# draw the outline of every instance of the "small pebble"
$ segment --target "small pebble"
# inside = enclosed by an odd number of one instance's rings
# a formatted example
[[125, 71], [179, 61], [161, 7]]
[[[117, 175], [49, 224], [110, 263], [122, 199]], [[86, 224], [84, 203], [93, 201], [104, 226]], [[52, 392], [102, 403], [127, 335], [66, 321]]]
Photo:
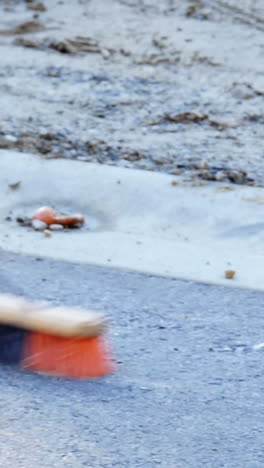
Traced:
[[224, 172], [220, 170], [216, 172], [215, 176], [215, 180], [218, 181], [223, 181], [226, 177], [226, 176], [225, 172]]
[[206, 160], [202, 160], [202, 162], [201, 160], [198, 166], [199, 166], [199, 169], [208, 169], [209, 167], [208, 162]]
[[22, 226], [32, 226], [32, 221], [30, 217], [20, 216], [19, 215], [16, 219], [17, 222]]
[[179, 169], [173, 169], [170, 173], [173, 175], [181, 175], [182, 173], [183, 172]]
[[59, 224], [51, 224], [49, 227], [49, 229], [54, 231], [59, 230], [63, 230], [64, 228], [64, 226]]
[[11, 143], [15, 143], [17, 142], [17, 138], [16, 137], [12, 135], [6, 134], [5, 137], [5, 139]]
[[260, 350], [264, 349], [264, 343], [260, 343], [253, 346], [254, 351], [255, 350]]
[[108, 59], [109, 58], [111, 54], [110, 53], [107, 49], [101, 49], [101, 54], [104, 59]]
[[20, 189], [21, 181], [17, 181], [15, 182], [9, 183], [9, 188], [13, 190], [17, 190], [19, 187]]
[[235, 270], [226, 270], [225, 273], [225, 278], [228, 279], [233, 279], [236, 273]]
[[27, 2], [28, 4], [28, 8], [32, 10], [39, 11], [43, 12], [47, 10], [46, 6], [41, 2], [37, 3], [34, 3], [33, 1], [29, 1]]
[[32, 226], [35, 230], [39, 231], [43, 231], [47, 228], [47, 224], [44, 222], [40, 220], [34, 219], [32, 222]]
[[48, 229], [45, 229], [44, 232], [45, 237], [51, 237], [52, 236], [52, 232]]

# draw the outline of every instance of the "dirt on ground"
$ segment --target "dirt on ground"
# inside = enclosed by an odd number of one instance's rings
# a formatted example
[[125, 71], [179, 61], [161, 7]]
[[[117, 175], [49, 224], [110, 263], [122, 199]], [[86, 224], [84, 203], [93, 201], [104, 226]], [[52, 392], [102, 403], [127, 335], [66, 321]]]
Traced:
[[264, 186], [263, 144], [264, 48], [264, 8], [262, 0], [211, 0], [42, 0], [1, 0], [0, 5], [0, 147], [36, 153], [46, 158], [69, 158], [170, 173], [199, 184], [207, 180]]

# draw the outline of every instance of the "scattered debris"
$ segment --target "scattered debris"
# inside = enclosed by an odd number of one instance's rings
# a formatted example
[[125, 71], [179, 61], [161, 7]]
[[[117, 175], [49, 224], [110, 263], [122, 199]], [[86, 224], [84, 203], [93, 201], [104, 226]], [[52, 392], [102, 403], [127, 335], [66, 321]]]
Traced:
[[154, 126], [159, 125], [163, 123], [169, 122], [176, 123], [199, 123], [203, 121], [208, 119], [208, 116], [206, 115], [197, 114], [193, 112], [185, 112], [172, 115], [174, 114], [165, 113], [162, 117], [157, 120], [150, 121], [147, 126]]
[[20, 24], [15, 27], [8, 30], [0, 30], [0, 35], [20, 35], [24, 34], [33, 33], [44, 31], [48, 29], [54, 29], [45, 27], [45, 25], [40, 22], [35, 20], [31, 20]]
[[14, 45], [22, 46], [26, 48], [33, 48], [42, 50], [43, 48], [40, 41], [34, 41], [34, 40], [22, 37], [18, 37], [13, 41]]
[[181, 170], [177, 168], [176, 169], [172, 169], [170, 172], [170, 174], [175, 175], [182, 175], [182, 170]]
[[[208, 181], [231, 182], [234, 184], [256, 186], [257, 181], [248, 175], [246, 171], [223, 166], [209, 166], [208, 160], [202, 155], [201, 160], [191, 158], [183, 159], [182, 163], [171, 155], [157, 155], [151, 151], [135, 149], [127, 147], [123, 144], [117, 144], [113, 145], [102, 139], [91, 139], [87, 140], [75, 139], [73, 135], [62, 132], [52, 132], [48, 131], [39, 133], [34, 133], [29, 130], [18, 133], [5, 135], [0, 131], [0, 148], [2, 139], [6, 142], [2, 147], [15, 149], [22, 152], [28, 152], [43, 155], [46, 159], [61, 158], [65, 158], [78, 159], [84, 161], [90, 161], [107, 164], [112, 164], [127, 163], [127, 167], [135, 167], [146, 170], [156, 170], [166, 172], [172, 175], [191, 175], [191, 179], [196, 178]], [[201, 116], [201, 122], [206, 121], [202, 114], [189, 115], [185, 113], [174, 116], [176, 121], [183, 118], [184, 123], [191, 122], [199, 124], [199, 116]]]
[[52, 230], [56, 231], [61, 230], [63, 230], [63, 225], [61, 224], [51, 224], [50, 226], [49, 224], [49, 229]]
[[32, 219], [30, 217], [24, 216], [18, 216], [16, 219], [17, 222], [22, 226], [31, 226], [32, 224]]
[[165, 113], [161, 119], [161, 122], [168, 121], [166, 122], [181, 123], [199, 123], [205, 120], [208, 120], [208, 115], [204, 114], [200, 114], [193, 112], [184, 112], [172, 115], [174, 114]]
[[247, 82], [238, 82], [234, 81], [232, 85], [230, 89], [230, 90], [235, 98], [240, 99], [248, 100], [253, 98], [257, 96], [262, 96], [264, 95], [264, 91], [259, 90], [254, 87], [251, 83]]
[[225, 273], [225, 278], [228, 279], [233, 279], [235, 277], [236, 271], [234, 270], [226, 270]]
[[201, 2], [198, 0], [198, 1], [191, 3], [192, 4], [188, 6], [185, 12], [185, 16], [189, 18], [192, 18], [200, 20], [206, 20], [210, 19], [210, 13], [209, 11], [204, 9], [205, 7], [205, 5]]
[[81, 214], [75, 214], [68, 216], [60, 213], [47, 206], [45, 206], [38, 209], [33, 215], [32, 220], [39, 220], [45, 223], [49, 226], [54, 225], [60, 225], [64, 227], [72, 228], [77, 227], [81, 227], [85, 221], [85, 217]]
[[203, 187], [208, 185], [208, 183], [197, 180], [194, 180], [191, 184], [191, 186], [196, 187]]
[[198, 171], [198, 177], [204, 180], [221, 182], [224, 181], [228, 181], [235, 184], [244, 185], [248, 185], [252, 186], [255, 185], [254, 179], [248, 177], [247, 171], [239, 170], [235, 170], [230, 168], [220, 167], [212, 167], [207, 169]]
[[162, 117], [157, 120], [152, 121], [148, 123], [148, 126], [154, 126], [162, 124], [167, 122], [171, 123], [180, 124], [198, 124], [205, 121], [212, 127], [216, 128], [219, 130], [224, 130], [230, 126], [229, 124], [211, 119], [210, 119], [208, 115], [195, 112], [188, 111], [184, 112], [175, 114], [165, 113]]
[[105, 58], [109, 58], [113, 50], [101, 46], [97, 40], [89, 37], [77, 36], [73, 39], [64, 39], [60, 40], [45, 38], [47, 39], [37, 40], [29, 39], [22, 37], [14, 39], [14, 44], [28, 48], [33, 48], [42, 50], [51, 49], [63, 54], [83, 54], [92, 53], [101, 54]]
[[264, 200], [263, 196], [259, 195], [252, 197], [244, 197], [243, 199], [247, 201], [254, 202], [260, 204], [264, 204]]
[[217, 187], [217, 191], [224, 192], [226, 192], [231, 191], [235, 189], [234, 186], [228, 185], [221, 185]]
[[[1, 88], [6, 104], [2, 110], [1, 126], [6, 135], [0, 134], [0, 147], [41, 154], [46, 158], [65, 158], [170, 173], [183, 162], [182, 176], [190, 183], [194, 180], [215, 181], [238, 184], [254, 184], [245, 174], [228, 174], [222, 169], [216, 171], [209, 166], [220, 165], [243, 169], [254, 175], [256, 183], [263, 183], [262, 152], [261, 144], [263, 116], [260, 99], [264, 94], [257, 57], [261, 57], [261, 45], [253, 37], [242, 40], [246, 56], [253, 59], [255, 66], [246, 70], [235, 52], [237, 44], [228, 45], [229, 35], [225, 33], [227, 14], [223, 14], [224, 21], [219, 23], [219, 3], [233, 3], [234, 8], [256, 11], [258, 0], [251, 7], [235, 6], [235, 0], [186, 0], [182, 2], [171, 0], [155, 3], [145, 0], [123, 0], [130, 8], [119, 11], [123, 22], [137, 4], [135, 13], [144, 25], [139, 32], [126, 28], [116, 29], [109, 44], [99, 26], [105, 14], [105, 9], [98, 11], [87, 29], [90, 12], [84, 6], [80, 7], [79, 27], [74, 31], [69, 17], [59, 18], [60, 12], [70, 11], [66, 1], [63, 6], [50, 9], [50, 3], [44, 0], [3, 0], [4, 7], [8, 6], [13, 13], [3, 17], [1, 33], [14, 36], [1, 36], [6, 50], [15, 39], [17, 44], [43, 50], [38, 52], [17, 48], [19, 54], [25, 54], [25, 63], [10, 61], [6, 53], [1, 68]], [[7, 107], [15, 102], [17, 95], [25, 112], [15, 113]], [[110, 58], [104, 69], [94, 60], [101, 55]], [[199, 168], [189, 166], [189, 161], [193, 166], [199, 157], [210, 161]], [[87, 53], [88, 64], [83, 64], [73, 58]], [[58, 55], [59, 61], [51, 65], [49, 56], [64, 53], [68, 58]], [[237, 129], [226, 132], [231, 119], [237, 120]], [[211, 68], [217, 62], [221, 65], [215, 75]], [[178, 132], [176, 143], [172, 134], [164, 136], [165, 132]], [[216, 23], [205, 24], [199, 21], [208, 18]], [[85, 148], [85, 139], [93, 140], [90, 147]], [[218, 46], [222, 39], [224, 44], [219, 54]], [[48, 26], [59, 26], [49, 33]], [[143, 123], [157, 119], [147, 127]], [[29, 95], [35, 104], [27, 103]], [[8, 138], [12, 132], [15, 136], [13, 141]], [[134, 66], [136, 60], [144, 65]], [[49, 14], [40, 13], [48, 8]], [[99, 143], [103, 135], [105, 142]], [[243, 0], [247, 4], [253, 3], [248, 0]], [[235, 34], [239, 37], [239, 27]]]
[[181, 58], [181, 53], [177, 50], [167, 51], [162, 50], [162, 52], [154, 52], [146, 54], [144, 54], [139, 58], [137, 58], [133, 61], [138, 65], [157, 65], [166, 64], [171, 65], [175, 64], [179, 62]]
[[192, 55], [190, 60], [188, 64], [186, 65], [191, 66], [197, 63], [214, 67], [218, 67], [221, 66], [221, 63], [216, 61], [213, 57], [209, 57], [205, 55], [202, 55], [199, 51], [195, 51]]
[[167, 36], [162, 36], [164, 37], [153, 37], [152, 40], [152, 45], [157, 48], [161, 50], [166, 48], [167, 46]]
[[11, 190], [15, 191], [19, 189], [21, 185], [21, 181], [18, 181], [10, 183], [8, 185]]
[[12, 136], [8, 135], [0, 135], [0, 149], [12, 149], [14, 148], [16, 143], [17, 143], [17, 139], [15, 137], [11, 138], [10, 137]]
[[[32, 227], [35, 230], [44, 232], [48, 230], [57, 231], [62, 230], [67, 231], [74, 228], [78, 228], [82, 227], [85, 221], [85, 217], [81, 214], [75, 214], [67, 216], [58, 212], [47, 206], [43, 206], [34, 213], [32, 217], [22, 216], [17, 216], [16, 221], [22, 226]], [[6, 220], [12, 220], [6, 218]]]
[[45, 3], [39, 2], [35, 3], [34, 0], [32, 0], [27, 2], [27, 8], [36, 11], [43, 12], [47, 11], [47, 7], [43, 4]]
[[208, 161], [203, 159], [204, 160], [200, 161], [198, 165], [201, 170], [204, 170], [209, 168], [209, 166]]
[[47, 228], [47, 224], [44, 222], [37, 219], [33, 219], [31, 224], [34, 229], [38, 231], [43, 231]]
[[253, 346], [254, 351], [255, 350], [260, 350], [264, 349], [264, 343], [260, 343]]
[[65, 53], [73, 54], [82, 53], [100, 53], [101, 49], [98, 42], [94, 39], [89, 37], [84, 37], [78, 36], [74, 39], [65, 39], [61, 41], [50, 41], [48, 47], [57, 50], [58, 52]]
[[140, 160], [144, 158], [144, 153], [142, 153], [138, 151], [134, 150], [136, 151], [131, 151], [123, 154], [122, 159], [129, 161], [136, 161]]
[[243, 121], [246, 122], [258, 123], [263, 124], [264, 122], [264, 117], [262, 112], [258, 113], [253, 113], [249, 112], [243, 117]]
[[44, 232], [45, 237], [51, 237], [52, 236], [52, 232], [48, 229], [45, 229]]

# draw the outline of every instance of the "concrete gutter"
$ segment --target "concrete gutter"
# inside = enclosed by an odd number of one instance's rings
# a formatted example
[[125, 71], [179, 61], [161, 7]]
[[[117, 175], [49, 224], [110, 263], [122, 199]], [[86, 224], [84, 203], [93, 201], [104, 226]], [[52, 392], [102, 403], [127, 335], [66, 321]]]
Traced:
[[[205, 186], [194, 187], [181, 183], [179, 177], [177, 186], [170, 183], [177, 178], [169, 175], [66, 160], [45, 160], [35, 156], [0, 150], [0, 247], [9, 251], [42, 257], [44, 256], [74, 262], [110, 266], [158, 275], [210, 283], [264, 290], [264, 223], [263, 218], [264, 190], [252, 187], [231, 186], [232, 190], [225, 190], [226, 185], [213, 183]], [[69, 232], [54, 232], [51, 238], [47, 238], [41, 233], [19, 226], [15, 220], [17, 215], [31, 215], [36, 208], [43, 205], [50, 205], [59, 210], [84, 213], [87, 218], [86, 226], [82, 229]], [[226, 280], [223, 272], [228, 269], [237, 270], [234, 280]], [[8, 185], [21, 181], [19, 189], [14, 190]], [[5, 219], [11, 214], [11, 222]]]

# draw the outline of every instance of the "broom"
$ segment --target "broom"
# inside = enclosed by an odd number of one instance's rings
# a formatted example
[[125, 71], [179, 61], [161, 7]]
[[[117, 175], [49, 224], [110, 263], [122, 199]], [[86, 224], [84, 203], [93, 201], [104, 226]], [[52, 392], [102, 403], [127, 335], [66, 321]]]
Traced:
[[21, 297], [9, 295], [0, 295], [0, 362], [6, 364], [17, 365], [22, 369], [55, 376], [82, 379], [100, 377], [114, 372], [115, 366], [107, 343], [103, 335], [107, 327], [106, 318], [99, 314], [91, 311], [86, 311], [64, 307], [49, 307], [43, 304], [30, 302]]

